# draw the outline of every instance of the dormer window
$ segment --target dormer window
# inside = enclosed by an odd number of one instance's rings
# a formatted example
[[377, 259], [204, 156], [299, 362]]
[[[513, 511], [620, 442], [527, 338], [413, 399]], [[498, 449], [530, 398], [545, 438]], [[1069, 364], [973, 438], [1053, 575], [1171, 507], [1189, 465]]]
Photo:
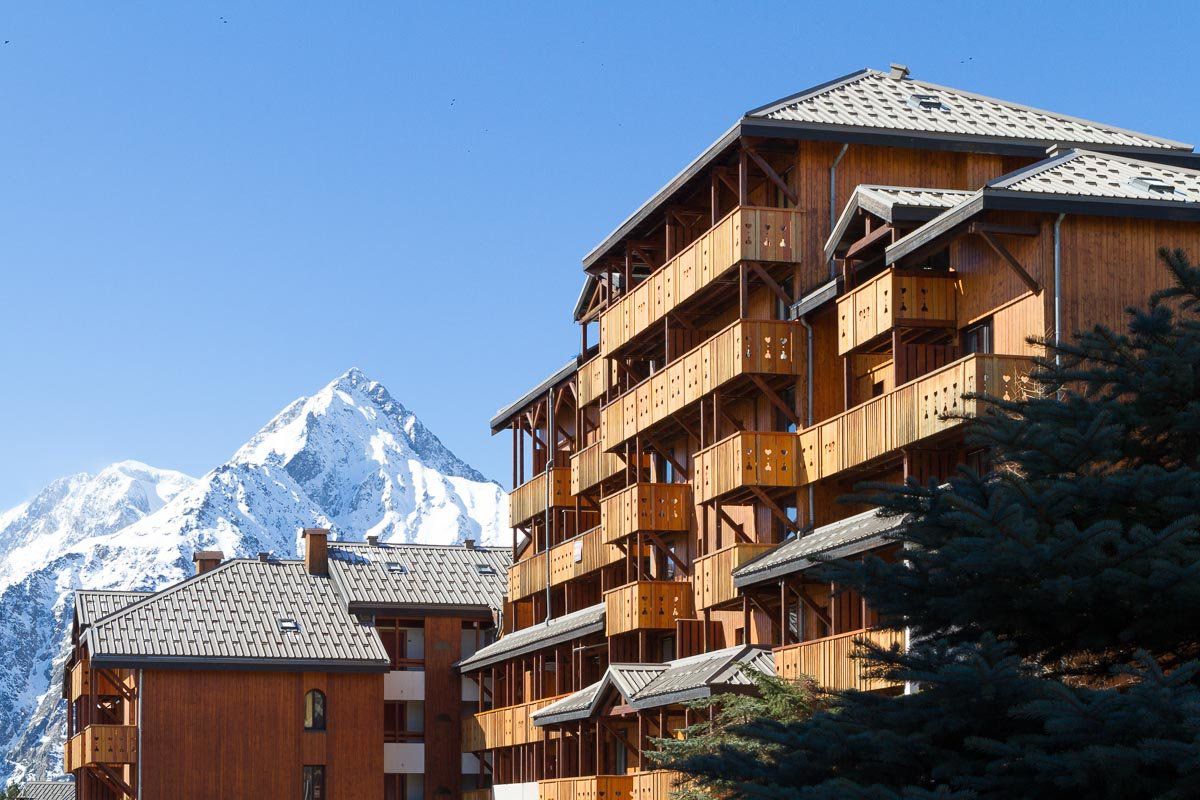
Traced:
[[278, 628], [281, 633], [292, 634], [298, 634], [302, 631], [297, 619], [281, 617], [277, 621]]
[[913, 93], [908, 99], [908, 105], [914, 108], [925, 110], [950, 111], [950, 107], [935, 95], [931, 94]]
[[1178, 188], [1173, 184], [1167, 181], [1146, 176], [1138, 176], [1133, 178], [1129, 181], [1130, 185], [1135, 189], [1157, 195], [1166, 196], [1172, 196], [1178, 193]]

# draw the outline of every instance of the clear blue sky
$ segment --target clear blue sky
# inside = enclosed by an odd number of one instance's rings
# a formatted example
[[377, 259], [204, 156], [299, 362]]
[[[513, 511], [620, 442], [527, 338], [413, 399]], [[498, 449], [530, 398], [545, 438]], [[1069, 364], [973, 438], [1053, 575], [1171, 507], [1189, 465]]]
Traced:
[[581, 282], [581, 255], [747, 109], [861, 67], [905, 61], [922, 78], [1195, 143], [1200, 140], [1194, 4], [792, 4], [680, 3], [578, 4], [38, 2], [6, 5], [0, 15], [0, 275], [0, 509], [14, 504], [57, 476], [130, 457], [198, 475], [225, 459], [278, 409], [356, 364], [384, 383], [465, 459], [507, 483], [508, 440], [488, 436], [487, 417], [569, 357], [579, 338], [568, 314]]

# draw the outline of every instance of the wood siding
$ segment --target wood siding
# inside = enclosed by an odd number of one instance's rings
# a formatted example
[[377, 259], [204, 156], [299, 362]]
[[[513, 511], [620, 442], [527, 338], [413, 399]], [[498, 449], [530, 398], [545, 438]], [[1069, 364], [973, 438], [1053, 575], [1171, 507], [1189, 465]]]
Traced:
[[634, 775], [602, 775], [598, 776], [553, 779], [538, 781], [538, 800], [628, 800], [632, 795]]
[[617, 542], [633, 534], [641, 532], [674, 532], [687, 531], [691, 528], [692, 510], [692, 486], [685, 483], [637, 483], [605, 499], [602, 503], [602, 524], [605, 542]]
[[885, 648], [893, 646], [903, 647], [905, 642], [904, 633], [890, 630], [860, 630], [774, 649], [774, 657], [777, 675], [790, 680], [797, 680], [806, 676], [812, 678], [823, 687], [831, 691], [851, 690], [870, 691], [897, 687], [897, 683], [871, 678], [863, 677], [860, 662], [850, 656], [855, 650], [855, 640], [865, 638]]
[[[379, 674], [288, 673], [226, 670], [145, 670], [141, 683], [142, 715], [141, 800], [209, 800], [213, 798], [300, 798], [303, 765], [326, 765], [326, 787], [330, 798], [347, 797], [381, 800], [383, 789], [383, 682]], [[304, 732], [304, 693], [313, 687], [323, 690], [327, 698], [327, 731]]]
[[510, 495], [510, 527], [516, 527], [526, 524], [549, 508], [570, 506], [574, 504], [571, 492], [571, 468], [555, 467], [537, 474], [533, 478], [516, 488]]
[[738, 432], [694, 454], [694, 475], [698, 502], [707, 502], [749, 487], [767, 488], [792, 487], [797, 485], [799, 466], [799, 443], [795, 434], [786, 432], [770, 433]]
[[757, 544], [737, 543], [696, 559], [693, 569], [693, 584], [694, 604], [697, 611], [727, 603], [739, 597], [733, 583], [732, 571], [756, 557], [774, 548], [774, 543]]
[[957, 288], [954, 273], [918, 272], [899, 270], [891, 268], [837, 299], [839, 327], [838, 354], [843, 355], [872, 342], [899, 326], [930, 326], [957, 327]]
[[545, 730], [533, 724], [531, 714], [568, 695], [563, 694], [552, 697], [477, 713], [463, 724], [462, 752], [477, 752], [488, 749], [519, 745], [542, 741], [545, 737]]
[[608, 591], [604, 594], [606, 613], [606, 632], [608, 636], [639, 630], [674, 630], [678, 619], [694, 617], [692, 589], [688, 582], [676, 581], [638, 581]]

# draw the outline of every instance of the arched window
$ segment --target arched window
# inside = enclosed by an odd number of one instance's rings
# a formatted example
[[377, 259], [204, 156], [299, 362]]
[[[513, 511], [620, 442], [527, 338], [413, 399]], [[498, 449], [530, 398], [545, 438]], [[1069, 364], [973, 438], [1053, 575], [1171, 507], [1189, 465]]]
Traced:
[[305, 714], [304, 729], [311, 731], [324, 731], [326, 727], [326, 697], [322, 691], [314, 689], [307, 692], [305, 698]]

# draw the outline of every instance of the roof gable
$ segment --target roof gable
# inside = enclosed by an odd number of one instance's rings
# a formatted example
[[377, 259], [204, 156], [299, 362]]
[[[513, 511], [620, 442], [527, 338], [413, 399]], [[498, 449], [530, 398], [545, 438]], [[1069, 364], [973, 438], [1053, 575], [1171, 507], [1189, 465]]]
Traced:
[[1046, 194], [1067, 195], [1081, 197], [1200, 203], [1200, 172], [1127, 157], [1081, 149], [1073, 149], [987, 183], [987, 189]]
[[151, 595], [151, 591], [79, 590], [74, 593], [75, 603], [74, 607], [76, 620], [80, 626], [86, 626], [127, 606]]
[[906, 77], [900, 78], [872, 69], [864, 69], [746, 113], [747, 118], [888, 131], [1029, 141], [1037, 143], [1088, 144], [1097, 146], [1191, 150], [1190, 145], [1105, 124], [1027, 106]]

